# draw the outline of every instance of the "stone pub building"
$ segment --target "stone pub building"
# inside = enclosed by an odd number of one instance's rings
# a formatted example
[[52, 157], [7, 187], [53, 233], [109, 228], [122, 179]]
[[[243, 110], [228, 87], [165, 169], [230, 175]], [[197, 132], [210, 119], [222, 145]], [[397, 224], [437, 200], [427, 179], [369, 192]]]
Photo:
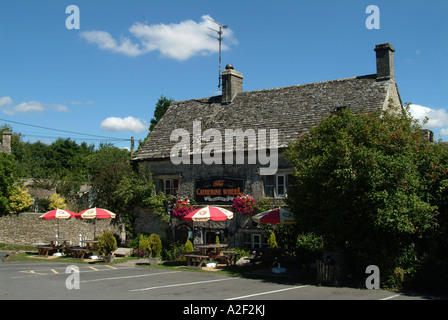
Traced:
[[[243, 91], [243, 75], [228, 64], [222, 74], [222, 95], [182, 101], [173, 102], [133, 160], [150, 167], [158, 190], [168, 194], [195, 199], [197, 206], [215, 205], [231, 209], [232, 198], [240, 193], [249, 194], [256, 199], [269, 198], [280, 205], [287, 195], [293, 171], [282, 155], [289, 142], [298, 139], [301, 134], [318, 125], [322, 118], [344, 108], [369, 112], [386, 109], [391, 105], [403, 107], [395, 80], [394, 65], [394, 48], [390, 43], [375, 45], [377, 73], [334, 80], [247, 92]], [[249, 217], [234, 213], [234, 219], [223, 222], [197, 222], [173, 221], [172, 230], [175, 237], [184, 242], [187, 235], [193, 238], [195, 243], [214, 243], [217, 235], [230, 246], [256, 248], [266, 245], [262, 230]]]

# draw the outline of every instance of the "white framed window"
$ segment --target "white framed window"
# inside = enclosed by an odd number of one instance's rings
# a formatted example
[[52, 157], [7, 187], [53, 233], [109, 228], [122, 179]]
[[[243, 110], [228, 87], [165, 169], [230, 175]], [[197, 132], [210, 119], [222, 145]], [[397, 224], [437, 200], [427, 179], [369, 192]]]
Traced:
[[163, 182], [163, 190], [166, 196], [167, 195], [177, 195], [179, 183], [179, 180], [175, 179], [164, 179]]
[[279, 197], [285, 197], [286, 193], [286, 175], [277, 175], [275, 176], [276, 180], [276, 195]]
[[270, 197], [274, 198], [279, 197], [286, 197], [288, 190], [288, 185], [291, 185], [293, 181], [293, 175], [285, 173], [284, 174], [268, 175], [264, 176], [264, 185], [265, 197]]
[[265, 196], [270, 197], [275, 197], [275, 191], [274, 193], [275, 187], [275, 176], [271, 175], [272, 176], [265, 176]]
[[266, 247], [267, 244], [263, 242], [264, 238], [262, 234], [260, 233], [256, 233], [244, 232], [243, 235], [243, 245], [245, 248], [256, 249], [264, 247]]
[[262, 235], [260, 234], [252, 234], [251, 248], [256, 249], [261, 248], [262, 246]]

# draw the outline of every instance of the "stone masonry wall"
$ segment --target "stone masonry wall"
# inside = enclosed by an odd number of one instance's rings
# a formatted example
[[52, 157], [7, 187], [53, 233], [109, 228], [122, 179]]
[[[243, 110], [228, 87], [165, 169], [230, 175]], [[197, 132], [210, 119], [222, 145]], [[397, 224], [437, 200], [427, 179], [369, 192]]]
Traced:
[[[58, 225], [57, 220], [42, 220], [38, 218], [43, 213], [23, 213], [19, 214], [12, 214], [4, 216], [0, 216], [0, 242], [4, 243], [23, 244], [27, 244], [32, 245], [49, 243], [46, 239], [53, 238], [57, 235]], [[94, 231], [94, 223], [90, 220], [76, 219], [73, 218], [60, 220], [59, 224], [60, 236], [70, 240], [72, 244], [79, 245], [79, 235], [81, 234], [82, 238], [92, 239]], [[103, 230], [107, 230], [118, 236], [118, 240], [125, 241], [124, 225], [121, 225], [111, 219], [98, 219], [96, 223], [96, 234], [97, 238], [101, 234]]]

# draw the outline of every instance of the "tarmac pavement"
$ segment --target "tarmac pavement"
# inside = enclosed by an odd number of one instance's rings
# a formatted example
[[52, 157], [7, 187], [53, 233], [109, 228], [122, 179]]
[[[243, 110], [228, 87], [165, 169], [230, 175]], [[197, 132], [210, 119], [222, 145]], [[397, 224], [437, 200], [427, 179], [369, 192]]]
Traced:
[[435, 297], [409, 295], [383, 290], [373, 290], [338, 287], [328, 287], [273, 280], [233, 277], [215, 273], [195, 272], [187, 271], [181, 268], [164, 269], [136, 267], [135, 262], [129, 263], [107, 265], [93, 264], [75, 264], [59, 263], [53, 260], [46, 262], [9, 262], [0, 264], [0, 300], [140, 300], [183, 300], [187, 301], [216, 300], [238, 301], [245, 300], [257, 301], [262, 300], [282, 301], [291, 300], [416, 300], [432, 299]]

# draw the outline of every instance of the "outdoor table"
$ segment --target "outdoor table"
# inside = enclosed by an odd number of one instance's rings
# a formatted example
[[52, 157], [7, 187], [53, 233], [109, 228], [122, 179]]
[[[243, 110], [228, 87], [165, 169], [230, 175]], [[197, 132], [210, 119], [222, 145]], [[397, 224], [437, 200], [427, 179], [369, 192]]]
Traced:
[[235, 265], [237, 260], [237, 258], [239, 255], [239, 254], [233, 251], [222, 251], [222, 253], [223, 255], [217, 257], [218, 260], [224, 260], [227, 266]]
[[185, 254], [184, 257], [186, 258], [187, 266], [187, 267], [197, 269], [201, 269], [202, 265], [204, 262], [204, 261], [209, 259], [209, 256], [207, 255], [195, 254]]
[[[43, 255], [48, 256], [51, 251], [57, 250], [61, 250], [66, 248], [66, 245], [69, 240], [68, 239], [58, 238], [49, 238], [44, 240], [51, 242], [47, 245], [41, 245], [37, 246], [38, 251], [39, 255]], [[59, 242], [57, 246], [56, 242]]]
[[[55, 247], [61, 247], [60, 242], [61, 242], [64, 244], [61, 246], [65, 247], [67, 242], [71, 240], [68, 239], [58, 238], [50, 238], [46, 239], [46, 241], [50, 241], [50, 246]], [[55, 245], [56, 242], [59, 242], [58, 246]]]
[[83, 240], [80, 242], [85, 243], [86, 246], [84, 247], [79, 247], [69, 250], [73, 253], [74, 257], [83, 260], [86, 253], [95, 253], [99, 251], [99, 249], [98, 249], [91, 247], [99, 242], [96, 240]]
[[260, 248], [255, 250], [255, 253], [254, 258], [250, 259], [252, 266], [254, 266], [256, 262], [261, 262], [268, 268], [279, 263], [287, 261], [291, 258], [287, 253], [287, 251], [283, 249], [264, 248]]
[[[195, 247], [199, 249], [201, 255], [207, 255], [212, 258], [215, 257], [222, 255], [221, 249], [226, 248], [229, 246], [226, 244], [207, 244], [205, 245], [196, 245]], [[213, 253], [209, 254], [208, 251], [211, 250], [215, 251], [215, 253]]]
[[86, 244], [86, 249], [91, 249], [91, 245], [97, 244], [99, 242], [96, 240], [82, 240], [81, 242]]

